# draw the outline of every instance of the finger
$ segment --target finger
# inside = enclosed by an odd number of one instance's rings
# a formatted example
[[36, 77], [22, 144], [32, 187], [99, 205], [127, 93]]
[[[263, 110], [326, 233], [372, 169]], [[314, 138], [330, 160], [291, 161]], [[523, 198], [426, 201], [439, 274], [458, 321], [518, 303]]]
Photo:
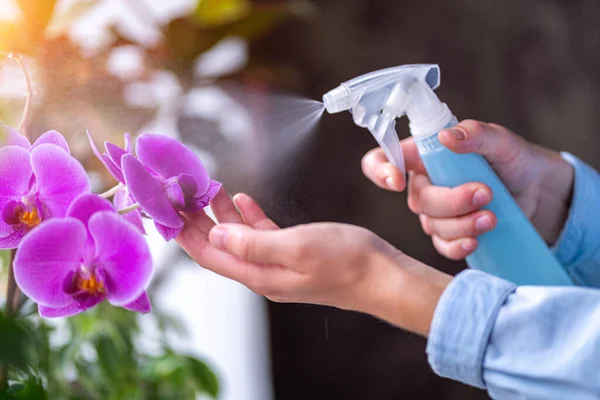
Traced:
[[426, 175], [409, 171], [408, 176], [408, 182], [407, 186], [408, 190], [408, 206], [411, 211], [416, 214], [422, 214], [422, 209], [420, 201], [420, 191], [422, 188], [430, 183], [429, 179]]
[[211, 208], [216, 218], [219, 223], [243, 223], [244, 221], [242, 217], [238, 212], [233, 202], [224, 188], [222, 187], [214, 198], [210, 201]]
[[208, 216], [204, 210], [201, 210], [196, 212], [182, 212], [181, 214], [184, 220], [184, 228], [182, 233], [186, 232], [186, 230], [190, 230], [194, 229], [204, 234], [205, 238], [208, 238], [208, 234], [212, 228], [215, 224], [214, 220]]
[[426, 170], [423, 163], [419, 153], [415, 142], [413, 138], [407, 138], [401, 141], [401, 145], [404, 157], [405, 162], [406, 170], [410, 170], [414, 171], [418, 173], [426, 174]]
[[400, 170], [390, 163], [382, 148], [376, 148], [367, 153], [363, 158], [362, 163], [362, 168], [364, 175], [381, 188], [389, 190], [400, 191], [404, 189], [406, 185], [404, 177]]
[[[178, 243], [194, 261], [204, 268], [230, 279], [240, 282], [261, 295], [284, 293], [291, 290], [297, 283], [301, 279], [302, 275], [293, 270], [285, 268], [279, 265], [263, 264], [258, 264], [247, 262], [234, 255], [218, 249], [211, 245], [205, 228], [208, 224], [208, 220], [205, 225], [190, 225], [185, 227], [183, 232], [177, 238]], [[206, 215], [207, 220], [211, 219]]]
[[430, 236], [432, 235], [431, 231], [429, 229], [429, 217], [423, 214], [418, 214], [421, 225], [424, 232], [425, 233]]
[[431, 217], [443, 218], [454, 217], [465, 215], [477, 210], [491, 202], [493, 195], [491, 190], [486, 185], [479, 183], [469, 183], [453, 188], [442, 187], [432, 185], [428, 177], [421, 174], [415, 174], [409, 181], [409, 206], [412, 211], [418, 214], [425, 214]]
[[442, 144], [451, 150], [457, 153], [477, 153], [483, 155], [491, 164], [502, 164], [516, 159], [526, 147], [527, 142], [525, 140], [504, 127], [494, 124], [489, 124], [473, 120], [465, 120], [454, 127], [449, 129], [445, 129], [440, 132], [439, 138]]
[[234, 224], [221, 224], [216, 226], [210, 231], [209, 238], [210, 243], [215, 247], [241, 258], [246, 261], [264, 264], [285, 264], [295, 252], [294, 243], [296, 241], [294, 237], [290, 237], [289, 230], [258, 230], [247, 226]]
[[465, 216], [454, 218], [433, 218], [425, 216], [421, 219], [424, 231], [430, 235], [434, 235], [446, 240], [455, 240], [463, 238], [469, 238], [476, 237], [493, 229], [497, 225], [497, 220], [494, 214], [487, 210], [483, 210]]
[[[377, 148], [372, 150], [363, 157], [362, 164], [363, 173], [374, 183], [381, 188], [400, 191], [405, 189], [406, 184], [406, 180], [400, 170], [390, 163], [382, 148]], [[426, 173], [426, 170], [418, 152], [417, 146], [412, 138], [408, 138], [401, 141], [401, 145], [405, 163], [405, 167], [407, 171], [412, 170], [421, 173]]]
[[279, 228], [272, 220], [268, 218], [260, 206], [249, 196], [245, 194], [238, 194], [234, 196], [233, 201], [240, 211], [245, 223], [257, 229], [266, 230], [275, 230]]
[[435, 248], [440, 254], [452, 260], [458, 261], [462, 260], [475, 251], [478, 245], [476, 238], [468, 238], [448, 241], [434, 235], [432, 237], [432, 241]]

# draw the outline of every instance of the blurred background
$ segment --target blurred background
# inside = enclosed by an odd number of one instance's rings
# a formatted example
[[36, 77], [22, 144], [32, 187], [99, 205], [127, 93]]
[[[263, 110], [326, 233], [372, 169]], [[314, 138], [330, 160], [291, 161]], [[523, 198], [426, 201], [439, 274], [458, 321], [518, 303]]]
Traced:
[[[115, 184], [92, 155], [84, 131], [89, 129], [98, 145], [105, 140], [121, 143], [123, 133], [158, 132], [177, 137], [197, 151], [212, 173], [232, 193], [243, 191], [255, 197], [281, 226], [320, 221], [344, 222], [367, 227], [410, 255], [454, 275], [466, 266], [438, 257], [414, 216], [407, 210], [405, 195], [387, 193], [371, 185], [361, 174], [360, 158], [376, 144], [366, 130], [356, 127], [348, 114], [326, 115], [312, 129], [303, 110], [340, 82], [373, 70], [409, 63], [440, 63], [443, 83], [437, 93], [459, 117], [499, 123], [544, 146], [573, 153], [597, 168], [600, 139], [600, 3], [593, 0], [552, 1], [332, 0], [267, 1], [231, 0], [0, 0], [0, 51], [21, 53], [33, 79], [34, 97], [27, 131], [33, 138], [52, 128], [67, 136], [74, 155], [91, 171], [96, 191], [103, 191]], [[134, 327], [133, 344], [143, 356], [134, 366], [147, 372], [134, 379], [189, 379], [181, 370], [181, 353], [201, 364], [189, 378], [200, 380], [199, 396], [215, 396], [226, 400], [313, 399], [487, 399], [486, 393], [437, 377], [427, 365], [424, 339], [398, 330], [368, 316], [325, 307], [269, 303], [241, 286], [197, 267], [172, 243], [166, 244], [148, 227], [158, 275], [151, 292], [156, 313], [152, 316], [114, 316], [104, 309], [67, 323], [63, 321], [45, 326], [49, 351], [64, 351], [75, 361], [71, 371], [60, 378], [73, 388], [88, 372], [98, 380], [81, 384], [89, 391], [100, 385], [117, 386], [122, 380], [114, 374], [122, 359], [106, 360], [102, 339], [111, 326]], [[27, 89], [19, 66], [9, 60], [0, 64], [0, 119], [10, 125], [17, 125]], [[145, 398], [132, 388], [98, 398]], [[89, 344], [68, 347], [75, 332], [83, 332], [81, 340], [93, 338]], [[162, 398], [189, 398], [164, 389]], [[397, 125], [400, 137], [409, 134], [405, 121]], [[160, 358], [153, 359], [157, 342], [161, 344]], [[57, 368], [51, 356], [45, 369]]]

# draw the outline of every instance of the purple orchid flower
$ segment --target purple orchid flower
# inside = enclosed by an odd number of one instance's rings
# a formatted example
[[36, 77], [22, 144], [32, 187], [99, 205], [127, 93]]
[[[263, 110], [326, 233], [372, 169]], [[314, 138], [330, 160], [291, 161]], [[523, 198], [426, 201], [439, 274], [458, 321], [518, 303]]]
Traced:
[[38, 304], [39, 315], [46, 318], [65, 317], [74, 315], [93, 307], [105, 299], [110, 303], [137, 312], [146, 313], [151, 311], [151, 305], [145, 290], [152, 273], [152, 261], [148, 244], [135, 227], [120, 218], [113, 206], [106, 200], [92, 194], [85, 194], [76, 199], [68, 210], [66, 218], [55, 218], [45, 223], [27, 235], [23, 240], [17, 252], [14, 262], [14, 273], [16, 282], [25, 295]]
[[87, 130], [88, 139], [89, 139], [92, 150], [97, 158], [103, 163], [108, 170], [119, 183], [125, 184], [125, 182], [121, 166], [121, 160], [124, 155], [131, 153], [131, 147], [130, 136], [127, 132], [124, 136], [124, 141], [125, 145], [123, 149], [109, 142], [105, 142], [105, 152], [101, 154], [94, 143], [90, 133]]
[[[94, 143], [89, 130], [87, 134], [93, 152], [100, 161], [104, 164], [107, 169], [120, 184], [124, 185], [125, 182], [121, 166], [121, 160], [124, 154], [131, 154], [131, 147], [130, 136], [127, 132], [124, 136], [124, 150], [109, 142], [105, 142], [105, 152], [101, 154]], [[116, 192], [113, 199], [113, 203], [118, 210], [131, 206], [136, 203], [130, 194], [128, 188], [124, 187]], [[146, 234], [143, 224], [141, 211], [138, 209], [123, 215], [123, 218], [130, 222], [138, 228], [142, 234]]]
[[90, 191], [90, 184], [87, 174], [79, 162], [70, 156], [67, 143], [59, 132], [51, 131], [44, 134], [31, 146], [27, 140], [16, 133], [8, 131], [6, 142], [11, 144], [0, 148], [0, 249], [16, 248], [26, 233], [47, 219], [64, 216], [71, 202], [80, 195]]
[[167, 240], [177, 237], [183, 228], [184, 221], [180, 214], [181, 211], [192, 212], [204, 209], [221, 188], [221, 183], [211, 180], [203, 164], [193, 151], [175, 139], [156, 134], [144, 133], [138, 137], [136, 144], [137, 158], [132, 154], [127, 136], [125, 150], [109, 143], [105, 144], [106, 152], [101, 155], [89, 138], [94, 151], [119, 182], [126, 184], [132, 200], [138, 203], [145, 214], [152, 218], [159, 233]]
[[190, 149], [178, 141], [163, 135], [144, 133], [138, 137], [136, 144], [137, 159], [131, 154], [126, 154], [122, 157], [121, 162], [124, 178], [132, 196], [146, 213], [153, 219], [160, 234], [167, 240], [177, 237], [184, 227], [184, 221], [179, 211], [194, 212], [204, 209], [221, 188], [221, 183], [211, 180], [204, 166], [196, 154]]
[[15, 129], [9, 126], [6, 126], [4, 135], [0, 137], [0, 147], [11, 146], [16, 146], [21, 147], [27, 150], [32, 150], [42, 144], [55, 144], [70, 154], [70, 150], [66, 140], [59, 132], [52, 130], [45, 133], [38, 138], [32, 146], [26, 137], [22, 135]]

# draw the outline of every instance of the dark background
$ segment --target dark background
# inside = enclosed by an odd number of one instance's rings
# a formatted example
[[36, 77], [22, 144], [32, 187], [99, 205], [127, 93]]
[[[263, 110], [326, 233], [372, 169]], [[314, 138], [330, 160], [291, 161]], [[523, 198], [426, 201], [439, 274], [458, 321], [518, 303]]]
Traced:
[[[141, 81], [150, 80], [154, 72], [168, 69], [185, 91], [214, 83], [198, 81], [193, 68], [195, 60], [227, 36], [236, 35], [250, 41], [249, 66], [227, 78], [258, 86], [267, 95], [280, 90], [317, 100], [341, 82], [373, 70], [410, 63], [440, 63], [443, 81], [438, 93], [460, 119], [471, 118], [503, 124], [532, 141], [554, 149], [571, 152], [597, 168], [600, 134], [600, 3], [596, 0], [503, 0], [312, 0], [315, 9], [301, 18], [287, 18], [292, 1], [253, 0], [250, 15], [206, 26], [206, 10], [197, 10], [160, 25], [161, 41], [145, 49]], [[360, 160], [376, 143], [369, 133], [353, 124], [350, 114], [324, 115], [316, 133], [294, 154], [260, 154], [253, 158], [224, 142], [213, 120], [203, 121], [185, 115], [177, 104], [173, 105], [182, 139], [215, 155], [221, 165], [216, 177], [231, 191], [248, 191], [281, 226], [320, 221], [344, 222], [369, 228], [411, 256], [454, 275], [466, 266], [439, 257], [406, 205], [405, 194], [384, 192], [361, 175]], [[364, 315], [324, 307], [270, 303], [269, 308], [271, 328], [274, 385], [277, 400], [336, 399], [486, 399], [486, 393], [436, 376], [426, 363], [425, 340]], [[42, 90], [36, 91], [27, 131], [36, 136], [51, 128], [66, 134], [74, 155], [82, 161], [88, 171], [96, 171], [105, 191], [115, 182], [90, 152], [84, 130], [93, 131], [96, 142], [121, 142], [123, 132], [137, 132], [158, 112], [126, 103], [122, 95], [127, 83], [108, 73], [105, 66], [114, 47], [140, 45], [115, 25], [113, 42], [97, 54], [85, 56], [67, 36], [48, 37], [44, 32], [54, 6], [54, 0], [21, 0], [24, 19], [14, 26], [0, 26], [0, 51], [24, 53], [28, 64], [35, 67], [35, 82]], [[21, 99], [0, 99], [0, 119], [16, 125], [23, 106]], [[272, 116], [283, 107], [261, 99], [251, 102], [258, 120]], [[134, 14], [145, 24], [158, 25], [139, 0], [121, 0], [133, 7]], [[247, 160], [256, 158], [267, 171], [276, 171], [265, 182]], [[397, 125], [401, 138], [409, 135], [405, 119]], [[100, 378], [91, 382], [101, 389], [112, 387]], [[210, 0], [213, 8], [226, 3], [221, 0]], [[243, 150], [254, 137], [241, 141]]]
[[[478, 1], [324, 0], [316, 2], [320, 11], [309, 20], [285, 24], [274, 34], [251, 45], [253, 54], [274, 65], [288, 66], [295, 71], [294, 79], [284, 88], [317, 99], [341, 82], [370, 71], [408, 63], [439, 63], [442, 71], [442, 83], [438, 93], [460, 119], [472, 118], [504, 125], [533, 141], [557, 150], [570, 151], [598, 168], [599, 117], [600, 3], [596, 1]], [[270, 304], [273, 370], [277, 399], [486, 399], [486, 393], [436, 376], [427, 365], [424, 339], [398, 330], [368, 316], [317, 306]], [[436, 256], [428, 238], [421, 232], [417, 218], [407, 210], [405, 195], [388, 193], [375, 187], [361, 175], [360, 158], [376, 144], [368, 132], [354, 125], [349, 113], [324, 117], [313, 142], [299, 157], [302, 161], [293, 172], [270, 182], [279, 204], [291, 204], [299, 211], [295, 219], [284, 218], [276, 206], [269, 210], [283, 224], [319, 221], [338, 221], [367, 227], [410, 255], [454, 275], [466, 266]], [[401, 138], [409, 133], [404, 120], [397, 125]], [[272, 203], [273, 199], [263, 194], [263, 203]]]

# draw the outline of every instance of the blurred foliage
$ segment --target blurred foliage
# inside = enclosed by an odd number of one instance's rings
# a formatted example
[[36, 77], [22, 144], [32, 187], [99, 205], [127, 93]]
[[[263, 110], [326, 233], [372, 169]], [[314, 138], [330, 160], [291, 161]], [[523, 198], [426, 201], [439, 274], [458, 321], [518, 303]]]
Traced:
[[[75, 1], [69, 8], [58, 8], [56, 0], [17, 0], [21, 17], [16, 21], [0, 23], [0, 52], [14, 52], [23, 54], [34, 79], [35, 95], [27, 132], [38, 135], [49, 129], [61, 131], [70, 143], [72, 152], [88, 170], [99, 173], [104, 187], [113, 186], [112, 178], [91, 154], [83, 132], [90, 129], [97, 143], [107, 140], [120, 144], [123, 132], [137, 132], [159, 113], [159, 107], [135, 106], [126, 101], [124, 94], [131, 81], [112, 75], [106, 68], [115, 48], [134, 45], [143, 55], [142, 74], [134, 79], [138, 83], [150, 82], [157, 72], [169, 71], [186, 91], [198, 85], [193, 68], [198, 57], [224, 39], [233, 36], [253, 40], [267, 34], [288, 18], [304, 14], [311, 9], [305, 1], [254, 3], [248, 0], [201, 0], [189, 15], [158, 24], [149, 13], [133, 13], [160, 32], [160, 40], [150, 45], [136, 43], [116, 26], [112, 26], [110, 43], [88, 55], [69, 39], [68, 32], [73, 23], [98, 3], [92, 0]], [[0, 399], [180, 399], [194, 399], [199, 393], [215, 398], [219, 391], [218, 379], [207, 364], [195, 357], [175, 351], [167, 344], [166, 335], [182, 335], [181, 323], [171, 315], [161, 312], [155, 303], [152, 315], [142, 316], [104, 303], [85, 313], [57, 323], [40, 319], [35, 304], [20, 296], [15, 317], [9, 318], [0, 312]], [[0, 118], [13, 125], [20, 117], [21, 99], [1, 99]], [[143, 318], [157, 326], [160, 337], [151, 339], [153, 349], [144, 348], [139, 323]], [[8, 252], [0, 252], [0, 271], [8, 272]], [[144, 2], [127, 2], [134, 12], [142, 10]], [[156, 290], [166, 276], [157, 274], [152, 287]], [[7, 277], [0, 274], [0, 287], [4, 292]], [[68, 338], [57, 343], [59, 337]]]
[[[193, 399], [200, 393], [216, 398], [219, 389], [218, 380], [210, 368], [201, 360], [192, 356], [175, 352], [166, 343], [165, 336], [169, 331], [161, 330], [161, 337], [152, 339], [152, 352], [141, 349], [139, 322], [134, 314], [123, 309], [113, 307], [105, 303], [87, 312], [68, 319], [64, 325], [49, 324], [37, 316], [32, 315], [9, 320], [0, 314], [0, 362], [10, 366], [9, 386], [6, 392], [7, 399], [42, 399], [42, 393], [48, 393], [48, 398], [61, 400], [87, 399]], [[51, 344], [59, 330], [68, 337], [59, 344]], [[162, 314], [156, 311], [151, 315], [139, 318], [162, 319]]]
[[10, 257], [10, 251], [2, 250], [0, 250], [0, 271], [2, 271], [3, 270], [6, 265], [7, 267]]

